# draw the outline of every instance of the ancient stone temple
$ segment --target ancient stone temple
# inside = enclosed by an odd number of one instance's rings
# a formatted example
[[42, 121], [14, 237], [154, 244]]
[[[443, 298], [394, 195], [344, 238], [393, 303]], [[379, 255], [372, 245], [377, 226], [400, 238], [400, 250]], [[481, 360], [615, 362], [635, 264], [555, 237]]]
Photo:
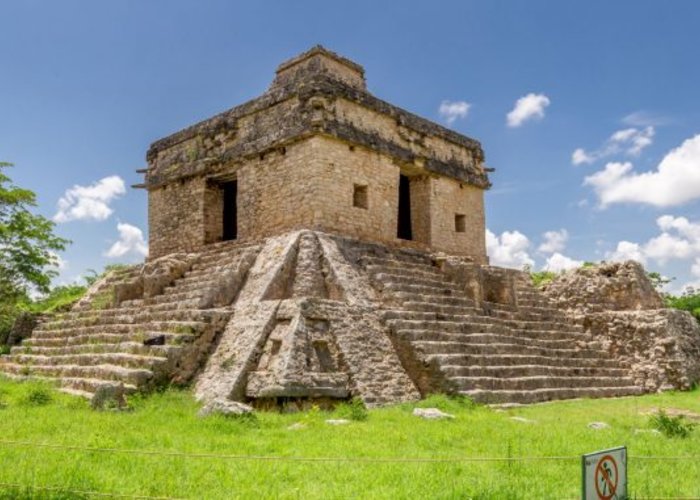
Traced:
[[[378, 99], [368, 92], [362, 67], [319, 46], [280, 65], [269, 89], [257, 98], [154, 143], [148, 152], [143, 187], [148, 192], [150, 255], [146, 263], [106, 275], [70, 312], [47, 318], [9, 356], [0, 359], [0, 370], [13, 376], [54, 379], [65, 390], [90, 397], [101, 387], [123, 387], [126, 391], [145, 390], [167, 383], [192, 384], [199, 400], [232, 399], [263, 407], [302, 406], [310, 401], [326, 404], [359, 396], [369, 407], [412, 400], [433, 392], [461, 393], [486, 403], [526, 403], [563, 398], [629, 395], [661, 386], [652, 380], [672, 380], [671, 387], [686, 387], [700, 374], [671, 363], [674, 376], [638, 370], [634, 352], [623, 358], [608, 340], [613, 331], [599, 320], [592, 329], [589, 315], [562, 305], [533, 287], [526, 273], [489, 266], [485, 245], [484, 192], [490, 185], [480, 143]], [[655, 336], [687, 354], [700, 345], [696, 325], [670, 321]], [[629, 308], [662, 309], [661, 301], [647, 300]], [[643, 276], [624, 290], [643, 286]]]

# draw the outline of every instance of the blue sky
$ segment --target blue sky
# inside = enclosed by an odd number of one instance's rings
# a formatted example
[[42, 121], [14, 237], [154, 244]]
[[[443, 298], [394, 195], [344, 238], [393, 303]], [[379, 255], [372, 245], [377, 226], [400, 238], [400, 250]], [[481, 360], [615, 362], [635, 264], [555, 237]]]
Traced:
[[[57, 232], [73, 240], [60, 278], [66, 282], [110, 262], [138, 260], [144, 249], [136, 227], [146, 232], [146, 192], [128, 188], [141, 180], [134, 170], [145, 166], [145, 152], [152, 141], [263, 93], [280, 62], [319, 43], [364, 65], [370, 90], [379, 97], [482, 141], [488, 164], [496, 168], [486, 200], [489, 248], [494, 264], [562, 268], [579, 261], [636, 257], [653, 269], [677, 278], [674, 287], [700, 281], [700, 70], [697, 53], [700, 42], [700, 2], [615, 1], [345, 2], [122, 0], [117, 2], [4, 0], [0, 3], [0, 159], [16, 163], [11, 175], [18, 184], [37, 191], [41, 213], [58, 221]], [[509, 126], [507, 115], [521, 104]]]

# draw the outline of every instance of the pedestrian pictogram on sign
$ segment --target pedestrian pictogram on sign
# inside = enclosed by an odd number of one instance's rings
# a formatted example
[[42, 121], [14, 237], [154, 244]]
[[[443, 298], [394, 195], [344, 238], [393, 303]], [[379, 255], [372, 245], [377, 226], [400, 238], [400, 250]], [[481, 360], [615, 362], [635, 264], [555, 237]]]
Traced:
[[585, 455], [582, 457], [583, 491], [582, 499], [587, 500], [621, 500], [627, 498], [627, 456], [625, 447], [621, 447]]

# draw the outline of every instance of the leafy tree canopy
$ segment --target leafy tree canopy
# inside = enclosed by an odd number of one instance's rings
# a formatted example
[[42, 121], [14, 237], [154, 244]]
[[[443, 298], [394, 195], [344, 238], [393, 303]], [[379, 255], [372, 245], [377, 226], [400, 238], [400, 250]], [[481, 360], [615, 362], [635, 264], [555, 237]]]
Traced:
[[69, 241], [53, 234], [54, 223], [42, 216], [32, 213], [32, 208], [36, 206], [36, 196], [32, 191], [15, 186], [6, 172], [7, 168], [12, 167], [10, 163], [0, 162], [0, 297], [7, 298], [25, 294], [30, 285], [42, 292], [48, 292], [51, 279], [58, 273], [52, 267], [57, 264], [57, 256], [55, 252], [63, 250]]

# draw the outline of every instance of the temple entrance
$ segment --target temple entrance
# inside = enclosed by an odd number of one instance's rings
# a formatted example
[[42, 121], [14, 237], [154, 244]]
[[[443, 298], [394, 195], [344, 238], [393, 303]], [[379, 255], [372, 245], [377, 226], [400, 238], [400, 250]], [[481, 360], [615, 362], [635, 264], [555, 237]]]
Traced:
[[411, 217], [410, 183], [409, 177], [404, 175], [400, 175], [399, 185], [398, 208], [398, 220], [397, 237], [400, 239], [409, 240], [413, 240]]
[[221, 187], [223, 194], [223, 232], [222, 241], [236, 240], [237, 236], [237, 180], [233, 180], [222, 184]]

